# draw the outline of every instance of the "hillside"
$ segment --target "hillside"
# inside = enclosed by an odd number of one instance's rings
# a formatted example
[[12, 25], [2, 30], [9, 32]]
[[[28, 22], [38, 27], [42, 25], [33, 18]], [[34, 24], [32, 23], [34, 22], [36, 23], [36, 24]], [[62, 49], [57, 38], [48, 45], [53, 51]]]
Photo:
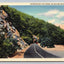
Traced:
[[59, 27], [56, 26], [50, 23], [46, 22], [43, 20], [37, 19], [39, 18], [34, 18], [34, 17], [19, 11], [15, 9], [8, 6], [2, 6], [2, 7], [6, 12], [8, 15], [7, 19], [6, 17], [7, 20], [12, 22], [12, 24], [16, 27], [19, 32], [21, 37], [29, 44], [32, 43], [33, 37], [32, 39], [33, 34], [39, 37], [39, 41], [40, 43], [43, 39], [44, 37], [46, 41], [46, 38], [50, 38], [48, 39], [51, 40], [51, 43], [58, 44], [64, 44], [64, 30]]
[[6, 20], [6, 19], [8, 16], [8, 14], [3, 10], [1, 6], [0, 7], [0, 58], [5, 58], [13, 55], [16, 51], [20, 49], [20, 50], [24, 49], [27, 45], [24, 40], [20, 37], [20, 35], [18, 31], [10, 21]]

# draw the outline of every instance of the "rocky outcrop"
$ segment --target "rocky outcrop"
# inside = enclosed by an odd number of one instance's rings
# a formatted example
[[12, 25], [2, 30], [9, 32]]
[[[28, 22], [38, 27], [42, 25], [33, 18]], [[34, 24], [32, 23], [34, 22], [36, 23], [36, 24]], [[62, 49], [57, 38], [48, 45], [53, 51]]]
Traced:
[[[3, 10], [1, 6], [0, 7], [0, 35], [5, 35], [5, 38], [13, 39], [15, 42], [20, 48], [21, 49], [22, 49], [27, 45], [25, 41], [21, 38], [19, 32], [17, 30], [10, 21], [7, 21], [6, 19], [8, 16], [8, 14]], [[10, 41], [11, 41], [11, 40], [10, 39]], [[13, 43], [13, 45], [14, 45], [14, 44]]]

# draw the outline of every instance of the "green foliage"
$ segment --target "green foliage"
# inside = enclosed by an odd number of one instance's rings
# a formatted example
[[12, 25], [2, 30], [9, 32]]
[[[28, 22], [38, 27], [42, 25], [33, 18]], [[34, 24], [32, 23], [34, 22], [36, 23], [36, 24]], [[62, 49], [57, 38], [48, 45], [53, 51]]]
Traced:
[[25, 40], [23, 41], [27, 41], [25, 42], [28, 43], [29, 45], [34, 42], [31, 41], [33, 41], [32, 38], [31, 38], [27, 36], [23, 36], [21, 37]]
[[[16, 49], [13, 45], [13, 43], [9, 41], [11, 40], [9, 39], [4, 39], [6, 40], [2, 40], [2, 43], [0, 47], [0, 58], [5, 58], [10, 56], [15, 53]], [[3, 37], [2, 36], [2, 38], [3, 38]], [[1, 40], [0, 39], [0, 41], [1, 41]]]
[[[41, 20], [37, 18], [34, 18], [34, 17], [27, 14], [21, 12], [15, 9], [8, 6], [2, 6], [3, 9], [8, 13], [9, 17], [6, 19], [12, 22], [15, 27], [16, 27], [19, 32], [21, 36], [23, 36], [28, 37], [23, 39], [26, 41], [28, 42], [26, 43], [31, 43], [32, 41], [32, 36], [33, 34], [39, 37], [40, 39], [39, 40], [41, 40], [41, 38], [48, 37], [50, 37], [52, 41], [52, 43], [59, 44], [64, 44], [64, 30], [60, 29], [60, 27], [57, 27], [54, 25], [44, 21], [45, 20]], [[40, 42], [41, 42], [42, 41], [40, 41]]]
[[52, 41], [49, 37], [44, 37], [46, 38], [42, 38], [41, 41], [40, 45], [43, 47], [47, 47], [45, 46], [50, 47], [54, 47], [54, 43]]
[[0, 41], [0, 58], [5, 58], [10, 56], [14, 54], [18, 47], [18, 44], [17, 46], [13, 44], [16, 43], [9, 40], [11, 39], [7, 38], [6, 40], [3, 36], [1, 36]]

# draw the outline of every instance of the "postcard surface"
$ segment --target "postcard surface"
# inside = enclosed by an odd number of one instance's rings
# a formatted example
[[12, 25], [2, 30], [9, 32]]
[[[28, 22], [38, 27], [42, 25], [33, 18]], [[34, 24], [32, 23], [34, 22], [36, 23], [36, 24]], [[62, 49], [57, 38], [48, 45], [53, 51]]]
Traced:
[[57, 58], [57, 61], [64, 61], [63, 59], [64, 57], [64, 3], [22, 3], [22, 5], [20, 2], [18, 6], [18, 4], [12, 5], [13, 4], [9, 5], [8, 4], [6, 5], [0, 5], [0, 60], [3, 61], [3, 59], [6, 60], [11, 59], [13, 61], [19, 61], [17, 60], [24, 61], [40, 61], [38, 60], [43, 61], [56, 61]]

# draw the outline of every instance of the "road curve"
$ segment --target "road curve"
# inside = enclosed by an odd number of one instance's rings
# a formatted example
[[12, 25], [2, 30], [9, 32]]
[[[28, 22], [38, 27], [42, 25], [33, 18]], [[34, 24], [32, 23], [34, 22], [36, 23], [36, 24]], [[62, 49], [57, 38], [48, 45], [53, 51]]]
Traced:
[[24, 58], [59, 58], [59, 57], [47, 52], [40, 47], [36, 44], [32, 44], [26, 51], [24, 54]]

